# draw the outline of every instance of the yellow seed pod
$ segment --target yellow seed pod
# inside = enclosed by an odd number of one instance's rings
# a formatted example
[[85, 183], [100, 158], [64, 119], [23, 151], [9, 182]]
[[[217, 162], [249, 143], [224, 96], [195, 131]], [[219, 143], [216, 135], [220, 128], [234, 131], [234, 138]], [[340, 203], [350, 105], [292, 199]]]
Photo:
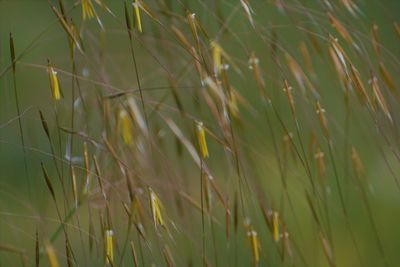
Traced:
[[246, 218], [244, 221], [244, 226], [246, 230], [247, 236], [251, 247], [254, 265], [255, 266], [257, 266], [259, 261], [260, 261], [260, 257], [261, 245], [258, 236], [257, 232], [254, 229], [251, 223], [249, 218]]
[[254, 230], [250, 230], [247, 234], [249, 239], [252, 251], [253, 258], [255, 266], [256, 265], [257, 265], [260, 260], [260, 249], [261, 251], [260, 241], [259, 241], [257, 232]]
[[272, 217], [273, 233], [273, 238], [275, 242], [278, 242], [280, 237], [279, 228], [279, 216], [278, 212], [274, 211], [273, 210]]
[[214, 42], [216, 41], [211, 41], [212, 56], [213, 60], [214, 74], [217, 76], [219, 74], [221, 67], [221, 59], [222, 50], [218, 43]]
[[149, 188], [150, 198], [150, 202], [153, 220], [155, 226], [160, 225], [160, 226], [164, 226], [164, 221], [162, 217], [161, 208], [162, 210], [161, 202], [157, 195], [155, 193], [151, 188]]
[[105, 236], [106, 250], [106, 264], [108, 264], [112, 265], [114, 259], [113, 250], [113, 234], [114, 236], [113, 230], [106, 230]]
[[121, 109], [121, 110], [119, 113], [119, 124], [118, 122], [119, 129], [122, 135], [123, 141], [128, 145], [132, 143], [133, 139], [132, 129], [132, 125], [128, 114], [125, 109]]
[[209, 156], [208, 148], [207, 145], [206, 140], [204, 127], [202, 122], [197, 121], [196, 124], [196, 131], [199, 145], [202, 157], [204, 158], [208, 158]]
[[58, 100], [60, 100], [62, 97], [62, 93], [60, 87], [59, 81], [57, 75], [57, 73], [52, 66], [48, 62], [48, 71], [50, 86], [51, 91], [53, 99]]
[[58, 267], [60, 266], [55, 251], [53, 247], [50, 243], [46, 243], [45, 248], [46, 252], [50, 267]]
[[142, 32], [142, 26], [140, 12], [139, 5], [139, 3], [140, 5], [139, 0], [136, 0], [132, 3], [134, 11], [135, 18], [136, 16], [137, 27], [139, 32]]
[[237, 98], [235, 92], [231, 92], [229, 99], [228, 105], [232, 116], [236, 118], [239, 118], [239, 109], [237, 101]]
[[93, 5], [91, 1], [92, 0], [83, 0], [81, 1], [82, 11], [82, 16], [84, 20], [93, 18], [95, 14]]

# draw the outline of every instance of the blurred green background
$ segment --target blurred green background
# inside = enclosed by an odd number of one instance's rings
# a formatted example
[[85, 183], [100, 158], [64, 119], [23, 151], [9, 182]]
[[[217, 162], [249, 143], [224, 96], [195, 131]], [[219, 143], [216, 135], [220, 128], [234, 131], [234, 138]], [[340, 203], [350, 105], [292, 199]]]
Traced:
[[[0, 230], [0, 245], [9, 245], [26, 251], [33, 258], [34, 236], [38, 222], [49, 235], [57, 226], [56, 214], [43, 180], [40, 162], [48, 166], [51, 174], [55, 174], [49, 145], [40, 123], [38, 109], [42, 110], [48, 120], [52, 134], [57, 135], [55, 127], [55, 111], [51, 97], [46, 69], [47, 59], [56, 67], [66, 72], [59, 75], [65, 96], [64, 103], [57, 108], [61, 125], [69, 126], [71, 95], [69, 91], [71, 84], [69, 51], [66, 35], [46, 0], [0, 0]], [[263, 65], [267, 84], [282, 115], [289, 122], [290, 117], [285, 98], [281, 95], [281, 75], [269, 56], [269, 47], [250, 26], [237, 0], [211, 1], [185, 1], [212, 37], [220, 31], [215, 9], [218, 5], [222, 17], [229, 18], [228, 31], [221, 34], [220, 42], [244, 71], [244, 76], [232, 75], [231, 82], [259, 114], [254, 117], [252, 112], [244, 109], [242, 115], [244, 123], [243, 140], [250, 152], [252, 165], [247, 167], [255, 176], [271, 203], [279, 204], [279, 173], [273, 162], [273, 148], [266, 123], [262, 120], [262, 106], [251, 71], [247, 70], [248, 51], [255, 51]], [[400, 193], [382, 157], [382, 149], [396, 177], [400, 172], [399, 161], [395, 158], [376, 131], [373, 120], [363, 108], [355, 104], [352, 108], [354, 113], [350, 136], [351, 143], [358, 149], [366, 169], [369, 199], [388, 262], [395, 267], [400, 261]], [[105, 28], [103, 33], [95, 20], [86, 21], [83, 40], [87, 43], [88, 57], [78, 59], [78, 73], [89, 78], [81, 83], [82, 91], [90, 108], [96, 105], [96, 93], [107, 94], [119, 89], [136, 88], [123, 16], [123, 1], [103, 1], [116, 16], [116, 19], [95, 5]], [[276, 1], [258, 1], [250, 1], [255, 12], [254, 18], [270, 38], [270, 29], [275, 28], [282, 47], [297, 58], [301, 58], [297, 45], [307, 36], [293, 25], [308, 26], [326, 39], [329, 26], [323, 1], [281, 1], [298, 8], [291, 17], [281, 12], [272, 4]], [[399, 87], [399, 67], [396, 63], [400, 55], [400, 45], [393, 26], [394, 21], [399, 21], [400, 1], [394, 0], [356, 1], [362, 13], [356, 18], [340, 17], [349, 24], [351, 29], [360, 33], [357, 41], [366, 44], [365, 56], [372, 52], [372, 46], [368, 43], [373, 22], [379, 26], [380, 40], [384, 47], [383, 59]], [[185, 56], [180, 56], [183, 50], [169, 37], [163, 37], [164, 32], [143, 13], [144, 32], [135, 46], [139, 51], [138, 60], [142, 75], [144, 88], [169, 86], [165, 73], [153, 57], [143, 47], [148, 46], [149, 50], [177, 75], [184, 69]], [[323, 56], [312, 52], [312, 60], [317, 71], [317, 82], [324, 105], [329, 114], [334, 136], [342, 140], [344, 115], [342, 90], [326, 53], [327, 42], [321, 38], [320, 43], [324, 50]], [[304, 197], [304, 174], [298, 164], [288, 167], [291, 191], [303, 233], [298, 246], [304, 253], [309, 266], [323, 266], [327, 264], [317, 245], [318, 241], [310, 227], [312, 219]], [[344, 189], [349, 216], [364, 262], [363, 266], [382, 266], [376, 244], [359, 190], [351, 181]], [[331, 212], [338, 266], [359, 266], [342, 215], [334, 182], [331, 181]], [[12, 75], [10, 68], [9, 32], [14, 36], [17, 54], [24, 53], [17, 63], [17, 85], [27, 152], [27, 158], [32, 198], [29, 198], [15, 104]], [[98, 139], [101, 135], [101, 117], [97, 107], [85, 114], [77, 113], [77, 127]], [[304, 133], [304, 141], [308, 142], [311, 128], [316, 127], [307, 110], [308, 103], [299, 101], [300, 119]], [[274, 248], [264, 245], [262, 251], [266, 256], [259, 266], [279, 266], [279, 259]], [[224, 185], [224, 174], [227, 163], [222, 157], [214, 156], [209, 164]], [[20, 263], [15, 255], [0, 250], [0, 266], [16, 266]], [[262, 244], [269, 234], [260, 214], [256, 214], [253, 223], [259, 228]], [[190, 91], [180, 92], [186, 110], [195, 112]], [[239, 267], [250, 264], [250, 251], [238, 251]], [[309, 10], [315, 10], [316, 25], [307, 20], [299, 3]], [[155, 100], [163, 97], [165, 90], [149, 90], [144, 96]], [[232, 266], [231, 254], [221, 251], [222, 266]], [[178, 86], [200, 86], [189, 74]], [[56, 145], [56, 154], [64, 155], [69, 135], [62, 133], [62, 152]], [[78, 5], [70, 13], [75, 23], [80, 23], [81, 11]], [[363, 60], [376, 64], [376, 57], [371, 55], [370, 59], [354, 57], [355, 64], [362, 67]], [[224, 155], [216, 142], [210, 142], [211, 155]], [[225, 246], [223, 227], [218, 226], [218, 244]], [[178, 14], [185, 15], [178, 2], [172, 1], [171, 9]], [[342, 169], [343, 161], [340, 157], [342, 144], [340, 140], [337, 148], [338, 166]], [[102, 81], [105, 72], [107, 77], [105, 82], [111, 84], [114, 89], [90, 81]], [[177, 266], [186, 265], [186, 257], [178, 254]], [[87, 212], [82, 210], [82, 227], [87, 228]], [[196, 255], [196, 248], [178, 247], [184, 252], [186, 248], [189, 254]], [[389, 135], [390, 141], [398, 145], [398, 135]], [[390, 103], [394, 111], [400, 110], [395, 100]], [[116, 224], [123, 224], [125, 218], [116, 216]], [[201, 114], [211, 122], [210, 114], [203, 110]], [[65, 1], [68, 10], [76, 1]], [[328, 177], [334, 176], [328, 162]], [[167, 112], [168, 116], [178, 118], [177, 114]], [[292, 266], [303, 266], [299, 260]], [[174, 104], [170, 96], [166, 103]], [[265, 258], [274, 264], [266, 265]], [[196, 179], [194, 175], [188, 175], [188, 179]], [[152, 7], [155, 1], [146, 1]], [[330, 33], [338, 35], [331, 27]], [[368, 66], [362, 72], [368, 74]], [[273, 125], [278, 127], [278, 122], [274, 120]], [[174, 164], [180, 164], [176, 157]], [[64, 171], [69, 172], [66, 164]]]

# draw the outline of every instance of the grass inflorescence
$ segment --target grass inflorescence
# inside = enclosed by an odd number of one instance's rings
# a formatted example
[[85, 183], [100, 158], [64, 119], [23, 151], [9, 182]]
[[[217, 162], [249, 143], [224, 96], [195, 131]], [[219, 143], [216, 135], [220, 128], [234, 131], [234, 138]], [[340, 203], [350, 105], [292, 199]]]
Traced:
[[[49, 20], [31, 40], [17, 29], [8, 35], [6, 52], [1, 48], [0, 71], [2, 111], [0, 126], [1, 156], [5, 163], [0, 168], [0, 265], [15, 266], [239, 266], [394, 266], [400, 261], [398, 253], [400, 176], [399, 101], [399, 48], [400, 25], [391, 16], [382, 17], [387, 11], [386, 1], [327, 0], [319, 1], [285, 0], [197, 0], [193, 1], [147, 0], [108, 1], [104, 0], [46, 1], [32, 8]], [[25, 4], [0, 1], [0, 14]], [[11, 23], [18, 25], [26, 22], [15, 18]]]

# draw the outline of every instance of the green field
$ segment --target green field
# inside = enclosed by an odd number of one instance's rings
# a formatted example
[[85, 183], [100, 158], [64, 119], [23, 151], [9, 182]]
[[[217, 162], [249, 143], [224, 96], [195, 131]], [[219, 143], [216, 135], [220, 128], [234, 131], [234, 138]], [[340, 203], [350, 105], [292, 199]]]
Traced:
[[400, 261], [400, 67], [400, 0], [171, 0], [0, 0], [0, 266], [316, 266], [397, 266]]

